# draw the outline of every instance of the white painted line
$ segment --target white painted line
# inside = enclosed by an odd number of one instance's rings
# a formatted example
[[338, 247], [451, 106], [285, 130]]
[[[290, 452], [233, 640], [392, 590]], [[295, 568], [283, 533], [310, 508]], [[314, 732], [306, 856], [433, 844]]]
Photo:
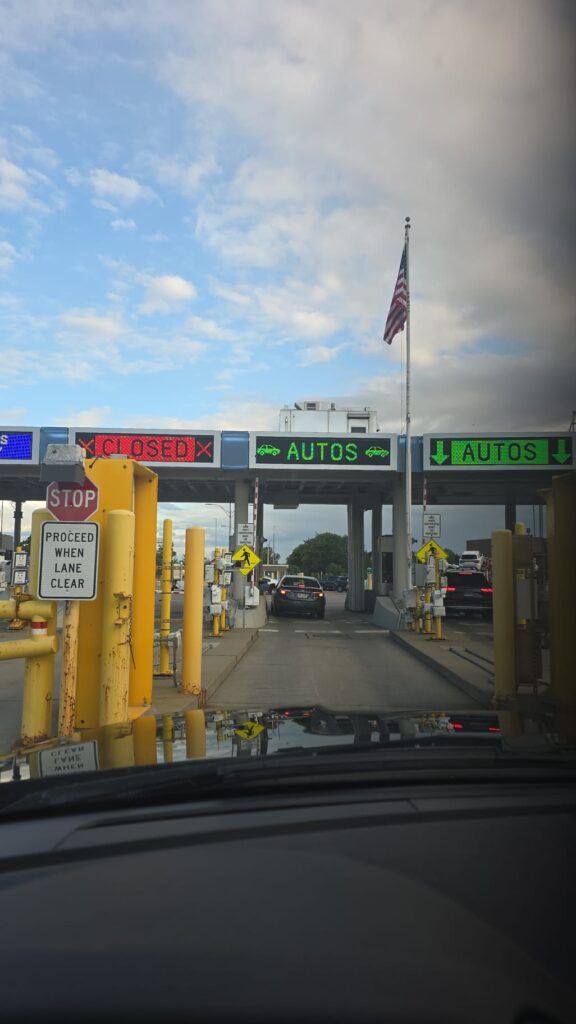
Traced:
[[275, 628], [269, 628], [271, 629], [265, 628], [259, 628], [258, 632], [273, 633], [279, 632], [279, 629]]
[[358, 629], [353, 631], [356, 634], [370, 635], [377, 636], [384, 636], [389, 635], [389, 630], [383, 630], [369, 629], [365, 630], [361, 629]]
[[316, 627], [304, 630], [300, 629], [293, 630], [296, 633], [308, 633], [313, 632], [319, 635], [330, 634], [342, 634], [343, 631], [339, 630], [329, 630]]

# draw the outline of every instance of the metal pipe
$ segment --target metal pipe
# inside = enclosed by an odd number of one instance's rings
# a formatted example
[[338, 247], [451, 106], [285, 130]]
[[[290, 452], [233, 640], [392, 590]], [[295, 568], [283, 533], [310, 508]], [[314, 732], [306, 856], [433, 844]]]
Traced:
[[139, 765], [157, 764], [156, 727], [156, 718], [152, 715], [147, 714], [139, 717], [133, 721], [132, 726], [134, 757], [134, 764]]
[[63, 623], [63, 650], [61, 672], [59, 708], [59, 722], [58, 735], [62, 737], [72, 735], [75, 729], [77, 668], [78, 654], [78, 641], [80, 601], [69, 601], [67, 605]]
[[130, 669], [129, 701], [131, 705], [148, 706], [152, 703], [155, 601], [157, 508], [158, 476], [150, 470], [136, 463], [133, 470], [133, 504], [123, 506], [135, 512], [132, 627], [132, 645], [133, 659]]
[[204, 584], [204, 556], [205, 534], [203, 528], [194, 527], [186, 529], [185, 542], [185, 567], [182, 635], [183, 640], [182, 653], [182, 675], [181, 692], [199, 695], [201, 691], [202, 661], [203, 592]]
[[108, 513], [107, 521], [102, 617], [99, 725], [107, 726], [128, 721], [130, 667], [132, 654], [131, 643], [135, 517], [134, 513], [124, 510], [114, 510]]
[[[51, 641], [50, 656], [45, 656], [38, 645], [34, 654], [27, 657], [25, 668], [22, 707], [21, 744], [25, 745], [49, 738], [52, 734], [52, 717], [55, 661], [53, 654], [58, 650], [58, 642], [56, 636], [56, 603], [32, 601], [21, 604], [21, 616], [30, 618], [29, 634], [30, 642], [39, 644], [43, 641]], [[45, 508], [34, 511], [32, 515], [29, 568], [29, 591], [34, 598], [37, 594], [40, 550], [41, 524], [46, 521], [52, 521], [52, 515]], [[32, 605], [40, 606], [36, 613], [28, 616]], [[51, 615], [40, 609], [51, 608]], [[39, 630], [37, 623], [45, 623]]]
[[[36, 639], [32, 639], [24, 638], [0, 643], [0, 661], [14, 660], [19, 658], [36, 659], [42, 658], [44, 660], [45, 656], [54, 654], [58, 649], [58, 641], [56, 637], [42, 636]], [[42, 713], [42, 721], [44, 716], [44, 706], [43, 702], [40, 706]], [[45, 695], [42, 695], [42, 702], [46, 699]]]
[[161, 585], [161, 610], [160, 633], [160, 653], [159, 676], [171, 676], [169, 644], [172, 582], [172, 520], [166, 519], [163, 524], [163, 555]]
[[168, 714], [164, 714], [162, 719], [163, 723], [163, 745], [164, 761], [167, 763], [173, 763], [173, 738], [174, 732], [172, 715]]

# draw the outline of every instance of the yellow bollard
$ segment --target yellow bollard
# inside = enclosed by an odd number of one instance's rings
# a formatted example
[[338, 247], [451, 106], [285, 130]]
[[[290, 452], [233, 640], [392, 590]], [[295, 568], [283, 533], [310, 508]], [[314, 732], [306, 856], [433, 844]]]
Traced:
[[131, 767], [135, 764], [133, 735], [131, 723], [126, 722], [122, 723], [113, 723], [105, 725], [100, 729], [98, 741], [99, 765], [101, 769], [109, 769]]
[[[217, 564], [217, 562], [220, 556], [220, 549], [215, 547], [214, 556], [214, 584], [219, 585], [220, 573]], [[212, 628], [211, 636], [215, 637], [219, 636], [220, 630], [220, 620], [221, 612], [220, 612], [213, 615]]]
[[169, 676], [173, 674], [170, 668], [170, 657], [169, 642], [172, 581], [172, 521], [168, 519], [163, 522], [163, 556], [161, 586], [161, 609], [160, 632], [160, 659], [158, 676]]
[[59, 707], [59, 722], [58, 735], [62, 737], [71, 736], [75, 730], [76, 704], [77, 663], [78, 651], [78, 634], [80, 602], [75, 600], [68, 602], [63, 624], [63, 647], [61, 673]]
[[100, 706], [99, 719], [101, 727], [126, 722], [128, 717], [130, 669], [132, 655], [131, 648], [132, 593], [133, 579], [135, 514], [122, 509], [109, 512], [107, 521], [102, 616]]
[[206, 756], [206, 739], [205, 716], [203, 710], [190, 710], [184, 712], [186, 737], [186, 755], [188, 759], [198, 758], [202, 758]]
[[[524, 523], [516, 522], [514, 528], [514, 536], [526, 536], [526, 528]], [[525, 618], [519, 618], [517, 621], [517, 625], [526, 629], [527, 621]], [[526, 574], [525, 570], [518, 570], [516, 576], [520, 579], [526, 579]]]
[[185, 550], [184, 603], [183, 608], [182, 639], [182, 675], [181, 692], [199, 695], [201, 691], [202, 661], [203, 592], [204, 586], [204, 529], [196, 527], [186, 529]]
[[152, 715], [147, 714], [137, 718], [132, 724], [134, 753], [134, 763], [137, 765], [151, 765], [157, 763], [156, 726], [156, 718]]
[[414, 627], [414, 631], [419, 634], [421, 630], [420, 616], [421, 616], [420, 588], [416, 586], [415, 591], [415, 600], [414, 621], [413, 625]]
[[131, 706], [146, 706], [152, 703], [154, 647], [155, 596], [157, 508], [158, 478], [156, 474], [140, 464], [134, 463], [134, 500], [133, 509], [135, 516], [133, 590], [132, 641], [133, 660], [131, 664], [129, 699]]
[[506, 529], [492, 532], [493, 613], [494, 654], [495, 674], [495, 700], [515, 698], [517, 689], [515, 645], [515, 584], [513, 566], [512, 533]]
[[[41, 655], [27, 658], [25, 669], [22, 709], [21, 742], [23, 746], [52, 736], [52, 718], [55, 660], [51, 655]], [[44, 521], [53, 521], [52, 515], [45, 509], [37, 509], [32, 515], [29, 567], [29, 592], [33, 597], [37, 597], [41, 525]], [[52, 614], [39, 612], [32, 618], [28, 636], [45, 637], [54, 641], [53, 651], [59, 649], [56, 637], [57, 617], [57, 605], [49, 602], [44, 607], [50, 608]], [[37, 626], [42, 620], [46, 625]], [[37, 625], [31, 626], [35, 619]]]
[[[223, 632], [229, 629], [226, 619], [226, 610], [223, 606], [220, 616], [220, 631]], [[223, 605], [226, 600], [227, 600], [228, 588], [222, 586], [221, 597]]]
[[167, 714], [163, 716], [163, 750], [165, 763], [173, 763], [173, 738], [174, 732], [172, 715]]

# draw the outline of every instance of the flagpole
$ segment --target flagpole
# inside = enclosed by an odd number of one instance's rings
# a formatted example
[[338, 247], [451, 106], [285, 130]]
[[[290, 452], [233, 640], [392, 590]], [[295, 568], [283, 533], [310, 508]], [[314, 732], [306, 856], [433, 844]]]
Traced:
[[405, 238], [407, 302], [406, 331], [406, 440], [405, 463], [405, 501], [406, 523], [406, 552], [408, 589], [412, 588], [413, 573], [412, 567], [412, 479], [411, 440], [410, 387], [410, 290], [409, 267], [409, 231], [411, 226], [410, 217], [405, 217]]

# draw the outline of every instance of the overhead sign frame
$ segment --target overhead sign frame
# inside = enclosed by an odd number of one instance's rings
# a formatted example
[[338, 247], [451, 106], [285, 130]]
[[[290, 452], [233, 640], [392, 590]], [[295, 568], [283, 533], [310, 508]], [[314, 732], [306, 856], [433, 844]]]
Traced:
[[[97, 429], [69, 428], [69, 444], [79, 444], [86, 452], [86, 459], [97, 457], [107, 458], [124, 454], [151, 468], [179, 466], [188, 469], [198, 469], [221, 468], [221, 431], [192, 430], [116, 429]], [[172, 451], [175, 457], [169, 457]], [[211, 452], [211, 458], [206, 457]]]
[[[253, 469], [303, 470], [308, 473], [321, 470], [338, 471], [397, 471], [398, 459], [397, 434], [370, 433], [346, 434], [323, 432], [268, 432], [250, 432], [249, 443], [249, 466]], [[258, 451], [266, 447], [278, 449], [278, 453]], [[386, 455], [379, 454], [376, 449], [381, 449]], [[367, 455], [371, 447], [375, 453]]]
[[525, 432], [502, 433], [469, 431], [451, 434], [438, 432], [423, 435], [423, 472], [448, 471], [517, 471], [570, 469], [574, 466], [575, 446], [575, 435], [567, 433]]
[[0, 426], [0, 465], [24, 465], [39, 464], [40, 436], [40, 428], [26, 427]]

